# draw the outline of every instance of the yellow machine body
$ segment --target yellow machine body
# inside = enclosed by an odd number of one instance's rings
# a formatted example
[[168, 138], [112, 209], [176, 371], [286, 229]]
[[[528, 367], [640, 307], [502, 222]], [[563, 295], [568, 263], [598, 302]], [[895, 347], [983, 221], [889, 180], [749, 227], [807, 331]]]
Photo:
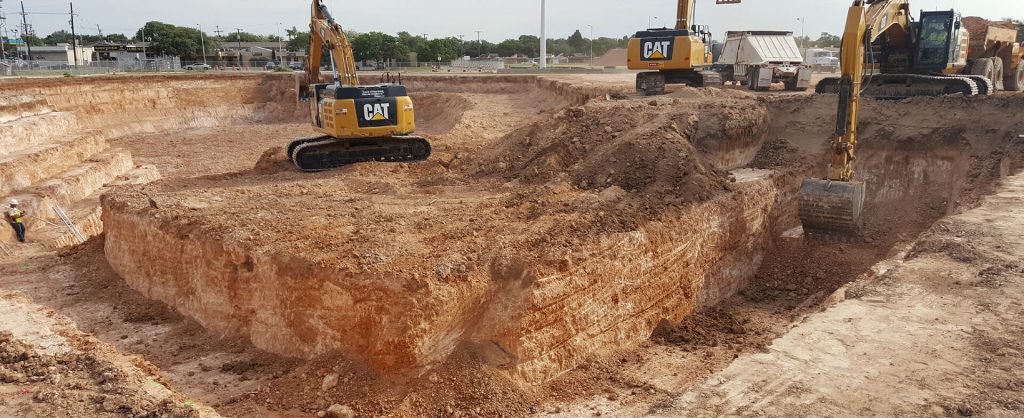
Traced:
[[[314, 120], [314, 131], [337, 138], [362, 138], [396, 136], [412, 134], [415, 130], [414, 106], [410, 96], [395, 97], [395, 106], [388, 103], [368, 103], [357, 105], [356, 99], [337, 99], [325, 98], [316, 103], [311, 101], [312, 115], [318, 115], [319, 121]], [[392, 119], [392, 111], [397, 119], [397, 124], [393, 125], [373, 127], [360, 127], [360, 120], [385, 120]]]
[[632, 70], [693, 70], [700, 67], [706, 67], [712, 64], [710, 57], [706, 52], [706, 46], [700, 38], [695, 36], [674, 36], [670, 37], [631, 38], [628, 43], [627, 67]]

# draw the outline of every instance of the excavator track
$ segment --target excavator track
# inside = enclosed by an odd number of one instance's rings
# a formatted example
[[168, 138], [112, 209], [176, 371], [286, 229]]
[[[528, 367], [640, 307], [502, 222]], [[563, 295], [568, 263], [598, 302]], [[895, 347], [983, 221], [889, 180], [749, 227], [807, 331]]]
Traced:
[[[877, 74], [865, 78], [862, 87], [862, 95], [882, 99], [899, 99], [918, 96], [940, 96], [960, 94], [968, 96], [988, 95], [994, 93], [994, 87], [991, 81], [984, 77], [978, 76], [951, 75], [887, 74]], [[841, 77], [830, 77], [819, 82], [815, 91], [820, 94], [839, 94]]]
[[293, 141], [288, 147], [288, 158], [300, 169], [307, 172], [318, 172], [353, 164], [372, 161], [387, 162], [405, 162], [426, 160], [431, 155], [431, 145], [425, 138], [417, 136], [394, 136], [370, 138], [342, 139], [326, 136], [320, 136]]

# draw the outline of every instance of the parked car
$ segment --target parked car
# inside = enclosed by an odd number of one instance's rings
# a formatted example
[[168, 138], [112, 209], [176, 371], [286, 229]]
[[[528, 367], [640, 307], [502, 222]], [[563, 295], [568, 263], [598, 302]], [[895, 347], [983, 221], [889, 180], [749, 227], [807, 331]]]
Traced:
[[277, 67], [278, 69], [278, 65], [276, 62], [270, 61], [265, 64], [265, 69], [271, 71], [276, 69]]
[[205, 64], [191, 64], [185, 66], [185, 70], [190, 71], [204, 71], [212, 69], [213, 68], [209, 65]]
[[294, 61], [289, 63], [288, 67], [293, 70], [303, 70], [304, 68], [304, 64], [298, 61]]

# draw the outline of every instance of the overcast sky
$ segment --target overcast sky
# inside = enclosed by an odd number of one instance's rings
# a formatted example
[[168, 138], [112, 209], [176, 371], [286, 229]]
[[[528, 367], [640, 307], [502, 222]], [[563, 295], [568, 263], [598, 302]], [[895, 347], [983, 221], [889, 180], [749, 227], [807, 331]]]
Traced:
[[[476, 38], [476, 31], [480, 30], [484, 39], [498, 41], [523, 34], [540, 34], [540, 0], [385, 0], [371, 1], [327, 0], [333, 14], [347, 30], [395, 33], [403, 30], [432, 37], [465, 35], [467, 40]], [[262, 34], [276, 34], [278, 26], [307, 28], [310, 0], [75, 0], [77, 31], [89, 34], [97, 33], [96, 24], [106, 33], [134, 34], [145, 21], [156, 20], [183, 26], [201, 25], [211, 35], [217, 24], [224, 31], [242, 30]], [[727, 30], [790, 30], [800, 34], [803, 29], [814, 39], [822, 32], [840, 34], [850, 0], [745, 0], [739, 5], [715, 5], [713, 0], [698, 0], [696, 23], [710, 25], [719, 38]], [[593, 25], [595, 36], [622, 37], [647, 26], [653, 16], [656, 27], [674, 24], [676, 1], [666, 0], [548, 0], [548, 37], [567, 37], [577, 28], [589, 37], [589, 25]], [[966, 16], [977, 15], [992, 19], [1007, 17], [1024, 19], [1024, 0], [911, 0], [913, 11], [956, 8]], [[69, 29], [67, 15], [29, 14], [29, 21], [41, 36], [60, 29]], [[23, 0], [28, 13], [58, 13], [67, 11], [67, 2], [58, 0]], [[17, 0], [0, 0], [10, 28], [20, 16], [16, 14], [20, 6]], [[798, 18], [806, 18], [806, 29], [802, 28]]]

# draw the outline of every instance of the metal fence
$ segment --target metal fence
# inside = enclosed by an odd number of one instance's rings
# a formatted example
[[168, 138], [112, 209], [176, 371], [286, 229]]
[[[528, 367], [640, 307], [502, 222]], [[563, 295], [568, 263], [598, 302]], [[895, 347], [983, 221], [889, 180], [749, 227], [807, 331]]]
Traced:
[[[0, 76], [8, 75], [14, 76], [80, 75], [143, 72], [167, 72], [180, 71], [182, 68], [179, 58], [160, 58], [156, 59], [108, 61], [95, 61], [85, 64], [74, 65], [64, 61], [22, 60], [12, 60], [0, 61]], [[4, 70], [9, 68], [9, 74]]]

